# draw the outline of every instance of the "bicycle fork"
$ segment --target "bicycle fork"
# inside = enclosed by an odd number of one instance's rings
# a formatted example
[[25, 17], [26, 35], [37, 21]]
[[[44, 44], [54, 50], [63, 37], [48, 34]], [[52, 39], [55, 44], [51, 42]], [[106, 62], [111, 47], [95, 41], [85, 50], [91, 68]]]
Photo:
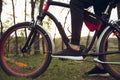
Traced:
[[[29, 35], [26, 41], [24, 46], [21, 50], [22, 53], [27, 53], [31, 47], [31, 46], [33, 43], [35, 39], [36, 35], [36, 32], [35, 27], [36, 26], [32, 25], [33, 24], [35, 23], [32, 23], [31, 25], [30, 23], [31, 27], [31, 30]], [[33, 26], [34, 26], [34, 27], [33, 28]]]

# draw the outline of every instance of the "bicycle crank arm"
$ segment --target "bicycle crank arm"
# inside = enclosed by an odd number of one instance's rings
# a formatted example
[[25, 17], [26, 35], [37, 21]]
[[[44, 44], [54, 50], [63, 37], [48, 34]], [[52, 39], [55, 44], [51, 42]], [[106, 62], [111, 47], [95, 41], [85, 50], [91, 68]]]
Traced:
[[102, 61], [97, 58], [94, 58], [94, 61], [98, 63], [105, 64], [109, 64], [120, 65], [120, 62], [106, 62]]

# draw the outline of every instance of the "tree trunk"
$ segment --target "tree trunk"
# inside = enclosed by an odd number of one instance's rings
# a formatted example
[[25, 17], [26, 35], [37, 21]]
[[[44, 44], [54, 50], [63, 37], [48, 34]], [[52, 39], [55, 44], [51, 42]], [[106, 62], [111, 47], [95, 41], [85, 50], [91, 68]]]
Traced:
[[34, 22], [34, 16], [35, 6], [36, 0], [34, 1], [35, 0], [31, 0], [31, 17]]
[[[20, 53], [18, 51], [18, 41], [17, 32], [15, 30], [15, 50], [16, 54]], [[13, 12], [13, 19], [14, 25], [16, 23], [15, 16], [15, 10], [14, 1], [12, 0], [12, 4]]]
[[26, 14], [27, 10], [27, 0], [25, 0], [25, 8], [24, 12], [25, 10], [24, 15], [24, 19], [26, 22], [26, 18], [27, 12]]
[[120, 2], [119, 4], [118, 2], [117, 7], [118, 19], [120, 19]]
[[[27, 9], [27, 0], [25, 0], [25, 7], [24, 18], [25, 16], [24, 20], [26, 21]], [[27, 32], [25, 28], [24, 32], [25, 30], [25, 38], [27, 41]]]
[[0, 21], [1, 29], [1, 33], [0, 38], [2, 36], [3, 32], [3, 27], [1, 18], [2, 8], [2, 0], [0, 0]]

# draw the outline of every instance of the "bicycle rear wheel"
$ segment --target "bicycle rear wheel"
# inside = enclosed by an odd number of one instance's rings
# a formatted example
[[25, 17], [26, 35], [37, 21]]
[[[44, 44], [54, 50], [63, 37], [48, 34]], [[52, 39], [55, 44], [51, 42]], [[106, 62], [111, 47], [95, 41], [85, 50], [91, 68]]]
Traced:
[[9, 75], [18, 76], [29, 77], [33, 78], [37, 77], [45, 71], [48, 67], [51, 61], [51, 59], [52, 45], [49, 37], [45, 31], [40, 27], [37, 25], [36, 24], [36, 29], [37, 35], [36, 33], [35, 39], [29, 50], [25, 53], [22, 53], [21, 50], [25, 44], [29, 34], [31, 30], [29, 22], [23, 22], [25, 23], [20, 23], [15, 25], [8, 29], [2, 37], [1, 39], [0, 46], [0, 63], [3, 70]]
[[[112, 28], [108, 27], [106, 29], [106, 33], [105, 31], [104, 35], [101, 36], [101, 39], [99, 45], [99, 50], [98, 48], [99, 52], [99, 53], [104, 52], [105, 52], [120, 51], [120, 32], [117, 31]], [[102, 64], [103, 66], [111, 75], [112, 76], [116, 79], [120, 79], [120, 63], [119, 65], [117, 64]], [[100, 60], [104, 61], [105, 62], [120, 62], [120, 55], [118, 52], [117, 54], [113, 54], [109, 55], [100, 56]], [[120, 21], [118, 21], [117, 24], [120, 25]]]

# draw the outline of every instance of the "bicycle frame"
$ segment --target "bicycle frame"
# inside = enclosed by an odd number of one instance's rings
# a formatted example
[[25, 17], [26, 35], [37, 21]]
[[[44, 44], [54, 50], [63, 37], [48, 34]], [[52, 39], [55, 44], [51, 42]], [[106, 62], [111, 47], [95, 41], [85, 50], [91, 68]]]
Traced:
[[[69, 4], [67, 4], [59, 2], [48, 0], [47, 4], [46, 4], [44, 9], [43, 10], [42, 14], [38, 16], [38, 18], [41, 22], [42, 21], [45, 15], [51, 16], [52, 20], [54, 20], [55, 24], [59, 26], [57, 26], [59, 32], [62, 37], [62, 39], [64, 42], [67, 47], [68, 45], [69, 40], [67, 36], [68, 35], [66, 35], [64, 30], [63, 30], [62, 26], [58, 20], [53, 16], [55, 15], [53, 15], [49, 12], [48, 11], [49, 7], [52, 5], [63, 7], [69, 8]], [[89, 53], [88, 52], [92, 47], [96, 38], [97, 38], [97, 35], [99, 30], [96, 30], [95, 34], [94, 35], [93, 39], [90, 45], [85, 52], [85, 53]], [[98, 17], [98, 16], [91, 13], [87, 11], [84, 11], [88, 14], [90, 14]], [[100, 29], [100, 28], [99, 27], [99, 29]]]
[[[61, 23], [56, 19], [56, 17], [49, 12], [48, 11], [48, 10], [51, 5], [63, 7], [70, 8], [69, 4], [58, 2], [50, 0], [48, 0], [42, 12], [42, 13], [37, 16], [37, 19], [35, 23], [36, 25], [37, 21], [43, 22], [42, 21], [47, 14], [53, 21], [54, 21], [57, 26], [56, 26], [61, 36], [63, 41], [68, 48], [69, 43], [68, 45], [69, 40], [63, 28], [62, 27]], [[89, 12], [85, 10], [83, 11], [87, 14], [89, 14], [95, 17], [102, 22], [103, 22], [112, 28], [115, 28], [119, 33], [120, 31], [120, 29], [117, 27], [112, 24], [114, 23], [108, 22], [109, 20], [108, 19], [108, 15], [111, 11], [114, 6], [112, 5], [115, 4], [111, 1], [107, 7], [107, 8], [103, 14], [102, 17], [100, 17], [95, 14]], [[88, 53], [91, 49], [93, 46], [96, 39], [97, 39], [98, 33], [100, 31], [101, 27], [101, 26], [96, 29], [91, 42], [87, 49], [83, 52], [82, 56], [90, 56], [95, 57], [103, 55], [107, 55], [116, 53], [120, 53], [120, 51], [112, 52], [107, 52], [99, 54], [95, 53], [97, 54], [90, 53], [89, 55]], [[27, 45], [28, 43], [27, 42], [29, 42], [29, 36], [30, 38], [32, 34], [30, 35], [29, 35], [28, 39], [26, 43]], [[35, 29], [34, 27], [33, 30]], [[33, 32], [32, 30], [31, 32]], [[33, 39], [32, 41], [34, 41]]]

